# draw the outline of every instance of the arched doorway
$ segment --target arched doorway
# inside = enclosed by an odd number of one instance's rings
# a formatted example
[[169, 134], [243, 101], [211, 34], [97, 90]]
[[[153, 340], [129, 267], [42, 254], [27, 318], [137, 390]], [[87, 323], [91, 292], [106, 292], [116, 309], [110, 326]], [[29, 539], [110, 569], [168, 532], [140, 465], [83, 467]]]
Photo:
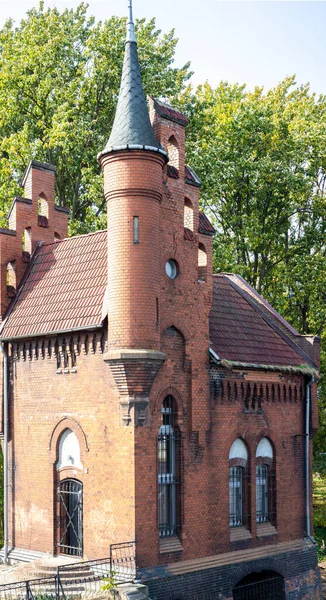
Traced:
[[65, 479], [59, 483], [58, 490], [58, 495], [60, 515], [60, 533], [58, 547], [60, 553], [75, 556], [82, 556], [83, 548], [83, 491], [81, 482], [73, 479]]
[[279, 574], [273, 571], [263, 571], [259, 573], [251, 573], [245, 577], [237, 584], [233, 590], [233, 600], [285, 600], [284, 578]]

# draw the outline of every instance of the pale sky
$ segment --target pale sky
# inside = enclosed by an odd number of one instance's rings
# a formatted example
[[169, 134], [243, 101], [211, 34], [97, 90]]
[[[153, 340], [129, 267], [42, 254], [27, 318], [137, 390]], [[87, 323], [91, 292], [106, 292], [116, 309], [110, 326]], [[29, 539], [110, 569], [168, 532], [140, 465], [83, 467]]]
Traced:
[[[263, 85], [267, 88], [274, 86], [287, 75], [296, 74], [298, 83], [310, 82], [312, 92], [326, 94], [326, 37], [325, 33], [326, 13], [326, 1], [292, 1], [286, 2], [274, 1], [160, 0], [133, 0], [135, 17], [156, 18], [157, 27], [165, 31], [174, 28], [179, 41], [176, 56], [176, 64], [180, 66], [190, 59], [194, 73], [193, 84], [203, 83], [206, 79], [213, 87], [222, 79], [230, 82], [246, 83], [251, 89], [256, 85]], [[89, 13], [102, 20], [114, 15], [123, 16], [127, 14], [127, 0], [89, 0]], [[36, 0], [0, 0], [0, 26], [10, 17], [19, 22], [28, 8], [39, 5]], [[79, 2], [72, 0], [46, 0], [45, 5], [55, 6], [60, 10], [77, 6]]]

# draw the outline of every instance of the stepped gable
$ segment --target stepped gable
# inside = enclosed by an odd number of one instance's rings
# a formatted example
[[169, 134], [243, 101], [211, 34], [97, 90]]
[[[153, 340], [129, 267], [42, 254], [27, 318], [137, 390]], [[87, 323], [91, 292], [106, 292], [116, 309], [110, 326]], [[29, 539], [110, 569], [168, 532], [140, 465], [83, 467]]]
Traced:
[[[276, 328], [274, 322], [268, 320], [255, 303], [250, 301], [249, 291], [253, 289], [241, 278], [242, 288], [236, 284], [238, 276], [230, 274], [219, 274], [213, 276], [213, 303], [210, 318], [210, 328], [211, 346], [214, 352], [222, 359], [250, 364], [256, 364], [282, 366], [300, 366], [304, 364], [314, 365], [307, 355], [280, 331]], [[260, 296], [255, 291], [255, 297]], [[279, 319], [283, 321], [279, 314]]]
[[8, 311], [2, 326], [1, 339], [25, 338], [33, 335], [37, 336], [66, 331], [100, 327], [106, 314], [103, 310], [104, 295], [107, 284], [107, 231], [102, 231], [76, 237], [38, 246], [33, 256], [14, 303]]

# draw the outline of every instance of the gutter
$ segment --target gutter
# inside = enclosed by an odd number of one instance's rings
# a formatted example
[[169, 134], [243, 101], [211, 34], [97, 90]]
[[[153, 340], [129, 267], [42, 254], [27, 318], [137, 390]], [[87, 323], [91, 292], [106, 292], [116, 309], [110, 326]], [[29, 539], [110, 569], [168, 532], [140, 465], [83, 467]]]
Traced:
[[311, 394], [311, 384], [315, 381], [314, 376], [311, 376], [310, 381], [306, 385], [306, 402], [305, 435], [305, 473], [306, 495], [306, 533], [307, 537], [312, 543], [316, 544], [315, 540], [311, 534], [311, 524], [310, 501], [310, 435], [310, 416]]
[[3, 450], [4, 468], [4, 549], [4, 563], [8, 564], [8, 351], [7, 346], [0, 342], [0, 348], [3, 354], [3, 412], [4, 434]]
[[318, 378], [318, 370], [306, 364], [295, 366], [273, 365], [254, 363], [250, 363], [238, 361], [233, 361], [221, 358], [216, 354], [212, 348], [209, 349], [209, 354], [214, 363], [219, 364], [224, 367], [228, 369], [248, 369], [268, 371], [277, 372], [282, 372], [298, 374], [304, 375], [312, 377]]

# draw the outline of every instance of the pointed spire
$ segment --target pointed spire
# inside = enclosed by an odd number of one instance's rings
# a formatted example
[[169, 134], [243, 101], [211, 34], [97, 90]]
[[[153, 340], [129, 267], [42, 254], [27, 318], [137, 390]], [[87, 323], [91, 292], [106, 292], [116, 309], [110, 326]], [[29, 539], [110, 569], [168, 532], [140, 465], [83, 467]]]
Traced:
[[113, 125], [109, 139], [104, 150], [99, 154], [98, 159], [102, 156], [111, 152], [129, 149], [140, 149], [159, 152], [167, 158], [166, 153], [160, 143], [156, 140], [149, 116], [148, 108], [146, 99], [142, 84], [140, 68], [138, 60], [137, 44], [135, 35], [132, 8], [132, 0], [129, 0], [129, 17], [127, 25], [127, 37], [125, 47], [125, 52], [121, 83], [117, 108]]
[[129, 20], [127, 24], [127, 36], [126, 41], [129, 42], [136, 42], [135, 32], [133, 18], [132, 0], [129, 0]]

